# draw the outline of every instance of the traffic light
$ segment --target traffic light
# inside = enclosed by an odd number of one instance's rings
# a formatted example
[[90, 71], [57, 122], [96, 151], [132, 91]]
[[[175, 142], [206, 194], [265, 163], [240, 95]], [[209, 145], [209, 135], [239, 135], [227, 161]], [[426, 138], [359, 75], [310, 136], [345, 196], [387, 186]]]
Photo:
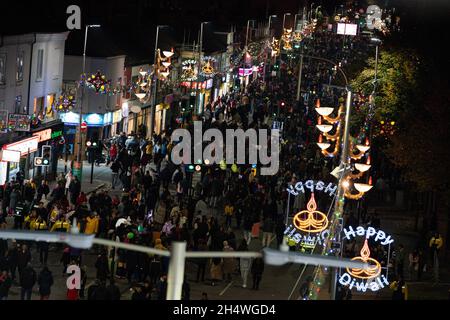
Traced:
[[187, 167], [185, 169], [187, 173], [193, 173], [195, 169], [194, 165], [190, 164], [192, 165], [185, 166]]
[[42, 164], [43, 162], [43, 158], [41, 157], [35, 157], [34, 160], [34, 166], [36, 167], [44, 165]]
[[42, 166], [48, 166], [50, 165], [51, 157], [51, 146], [42, 146]]

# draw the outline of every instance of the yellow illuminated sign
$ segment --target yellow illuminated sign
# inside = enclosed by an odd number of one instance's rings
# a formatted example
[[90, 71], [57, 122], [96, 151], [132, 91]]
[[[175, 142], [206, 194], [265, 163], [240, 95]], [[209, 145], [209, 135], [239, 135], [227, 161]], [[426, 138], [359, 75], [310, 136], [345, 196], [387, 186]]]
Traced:
[[361, 261], [365, 263], [369, 264], [369, 268], [367, 270], [361, 269], [347, 269], [347, 271], [352, 277], [362, 279], [370, 279], [375, 278], [379, 276], [381, 272], [381, 267], [380, 263], [376, 260], [370, 257], [370, 250], [368, 244], [368, 240], [366, 239], [363, 247], [360, 253], [361, 255], [360, 257], [356, 257], [351, 260], [356, 261]]
[[310, 201], [308, 202], [307, 209], [296, 214], [293, 220], [293, 222], [296, 228], [301, 231], [311, 233], [317, 233], [321, 232], [327, 228], [328, 224], [328, 220], [327, 216], [323, 213], [317, 210], [317, 205], [314, 196], [312, 192]]

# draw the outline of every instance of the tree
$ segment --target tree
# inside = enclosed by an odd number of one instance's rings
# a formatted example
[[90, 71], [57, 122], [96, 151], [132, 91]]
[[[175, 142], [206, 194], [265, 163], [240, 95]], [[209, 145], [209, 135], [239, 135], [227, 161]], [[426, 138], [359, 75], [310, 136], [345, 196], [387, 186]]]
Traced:
[[[416, 53], [412, 50], [390, 49], [380, 51], [378, 65], [376, 93], [374, 101], [375, 105], [375, 120], [401, 120], [400, 116], [413, 107], [417, 101], [418, 90], [419, 86], [419, 69], [420, 61]], [[352, 83], [354, 90], [368, 97], [374, 91], [375, 65], [375, 58], [369, 58], [367, 62], [367, 66], [362, 70]], [[367, 113], [368, 105], [367, 104], [361, 108], [363, 116]]]
[[449, 83], [448, 79], [435, 77], [431, 73], [428, 85], [422, 92], [425, 97], [422, 107], [405, 114], [404, 121], [406, 125], [403, 130], [399, 131], [392, 137], [390, 146], [386, 149], [386, 153], [391, 161], [397, 166], [403, 169], [403, 172], [406, 179], [414, 183], [419, 191], [436, 191], [443, 194], [446, 201], [450, 200], [449, 186], [450, 176], [450, 171], [447, 166], [450, 162], [450, 132], [449, 128], [450, 110], [450, 98], [448, 94]]

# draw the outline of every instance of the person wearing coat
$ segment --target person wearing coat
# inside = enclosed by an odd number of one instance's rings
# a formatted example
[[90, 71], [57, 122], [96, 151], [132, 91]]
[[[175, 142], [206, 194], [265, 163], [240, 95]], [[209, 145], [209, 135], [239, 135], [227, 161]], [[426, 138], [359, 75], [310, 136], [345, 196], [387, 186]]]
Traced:
[[262, 276], [264, 269], [264, 262], [262, 258], [256, 258], [253, 262], [251, 267], [251, 271], [253, 276], [253, 290], [259, 290], [259, 285], [262, 278]]
[[[245, 288], [247, 287], [247, 282], [248, 274], [249, 274], [252, 263], [252, 259], [250, 258], [240, 258], [240, 271], [243, 283], [242, 287]], [[239, 248], [238, 247], [238, 251], [248, 251], [248, 246], [246, 241], [242, 239], [242, 242]]]
[[32, 289], [36, 282], [36, 274], [35, 270], [30, 266], [32, 265], [28, 263], [28, 265], [24, 268], [20, 274], [21, 297], [21, 300], [31, 300], [32, 290]]
[[38, 281], [40, 297], [41, 300], [48, 300], [51, 292], [51, 285], [52, 287], [54, 281], [53, 278], [51, 271], [49, 270], [47, 266], [44, 266], [38, 277]]
[[210, 274], [212, 283], [210, 284], [215, 287], [215, 283], [222, 280], [223, 275], [222, 266], [223, 268], [223, 263], [221, 258], [213, 258], [211, 261]]
[[11, 288], [12, 284], [12, 280], [8, 272], [9, 271], [3, 270], [0, 274], [0, 301], [3, 300], [7, 300], [10, 288]]
[[[231, 281], [232, 277], [232, 273], [234, 273], [236, 269], [236, 262], [235, 258], [224, 258], [223, 261], [223, 270], [224, 278], [225, 278], [229, 281]], [[230, 247], [227, 241], [223, 241], [223, 247], [224, 245], [223, 251], [226, 252], [231, 252], [235, 250], [231, 247]]]
[[97, 259], [95, 266], [97, 271], [96, 278], [101, 281], [106, 281], [106, 280], [108, 277], [109, 272], [108, 261], [106, 254], [104, 252], [98, 256]]

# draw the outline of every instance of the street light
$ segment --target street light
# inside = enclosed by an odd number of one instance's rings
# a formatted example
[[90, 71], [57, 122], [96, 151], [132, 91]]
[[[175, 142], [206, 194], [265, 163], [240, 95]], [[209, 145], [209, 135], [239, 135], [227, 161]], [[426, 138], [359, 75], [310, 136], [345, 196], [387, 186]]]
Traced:
[[248, 20], [247, 23], [246, 35], [245, 48], [245, 52], [247, 52], [248, 39], [249, 31], [249, 25], [251, 21], [252, 23], [252, 25], [254, 29], [254, 24], [255, 20]]
[[285, 22], [286, 16], [291, 16], [291, 13], [285, 13], [283, 17], [283, 31], [284, 33], [285, 26]]
[[[207, 24], [211, 22], [201, 22], [199, 47], [199, 51], [198, 53], [199, 57], [197, 65], [197, 75], [200, 75], [200, 66], [202, 57], [203, 43], [203, 29], [204, 24]], [[195, 104], [198, 112], [199, 108], [199, 79], [200, 81], [199, 77], [196, 82], [196, 100]]]
[[[83, 52], [82, 77], [83, 81], [82, 85], [81, 96], [79, 100], [80, 102], [79, 128], [79, 135], [78, 148], [76, 165], [74, 165], [73, 172], [74, 175], [78, 176], [80, 183], [82, 178], [82, 170], [83, 166], [82, 161], [82, 142], [83, 136], [81, 127], [83, 122], [82, 115], [83, 117], [83, 100], [85, 92], [86, 71], [86, 53], [88, 33], [89, 28], [100, 28], [100, 25], [86, 25], [85, 28], [84, 49]], [[76, 169], [79, 172], [75, 172]]]
[[271, 22], [272, 18], [277, 18], [277, 15], [272, 15], [270, 16], [269, 17], [269, 21], [268, 23], [267, 36], [271, 37], [270, 36], [270, 32]]

